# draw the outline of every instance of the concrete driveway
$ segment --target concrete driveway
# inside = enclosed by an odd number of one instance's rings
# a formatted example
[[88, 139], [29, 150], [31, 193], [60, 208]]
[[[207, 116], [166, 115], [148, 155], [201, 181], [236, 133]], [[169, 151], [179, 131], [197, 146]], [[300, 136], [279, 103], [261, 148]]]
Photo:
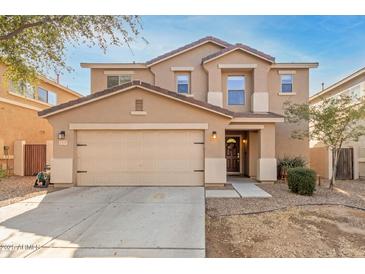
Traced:
[[0, 257], [205, 257], [205, 212], [204, 189], [200, 187], [75, 187], [39, 196], [0, 208]]

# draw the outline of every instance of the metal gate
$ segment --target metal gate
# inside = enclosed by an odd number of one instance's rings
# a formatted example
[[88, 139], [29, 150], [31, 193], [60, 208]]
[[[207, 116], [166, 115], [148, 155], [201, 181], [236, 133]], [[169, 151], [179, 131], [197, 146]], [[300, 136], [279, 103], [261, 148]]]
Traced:
[[32, 176], [36, 174], [38, 172], [44, 170], [46, 163], [46, 145], [44, 144], [25, 144], [25, 154], [24, 175], [27, 176]]
[[353, 175], [353, 148], [342, 148], [339, 154], [339, 158], [337, 166], [336, 179], [343, 180], [351, 180], [354, 178]]

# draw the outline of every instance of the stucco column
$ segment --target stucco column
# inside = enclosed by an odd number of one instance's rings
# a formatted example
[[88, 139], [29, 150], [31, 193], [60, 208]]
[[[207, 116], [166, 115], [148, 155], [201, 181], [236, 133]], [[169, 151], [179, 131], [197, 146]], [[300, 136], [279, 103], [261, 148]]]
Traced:
[[47, 140], [46, 143], [46, 164], [49, 165], [51, 164], [51, 161], [53, 157], [53, 140]]
[[222, 84], [222, 80], [221, 69], [216, 68], [214, 69], [209, 70], [208, 75], [209, 75], [208, 80], [208, 92], [207, 99], [208, 103], [221, 107], [223, 107], [223, 97]]
[[[204, 167], [205, 173], [205, 183], [209, 185], [210, 184], [226, 184], [226, 169], [225, 146], [225, 126], [223, 128], [221, 122], [216, 124], [210, 124], [209, 129], [205, 130], [205, 163]], [[214, 130], [216, 134], [216, 139], [212, 135]]]
[[4, 140], [0, 138], [0, 158], [1, 160], [4, 156]]
[[259, 158], [257, 164], [257, 181], [277, 181], [277, 161], [275, 157], [275, 124], [266, 124], [263, 129], [260, 130], [258, 134], [259, 148]]
[[25, 151], [25, 147], [26, 141], [22, 140], [16, 140], [14, 144], [14, 175], [23, 176], [24, 176], [24, 163]]

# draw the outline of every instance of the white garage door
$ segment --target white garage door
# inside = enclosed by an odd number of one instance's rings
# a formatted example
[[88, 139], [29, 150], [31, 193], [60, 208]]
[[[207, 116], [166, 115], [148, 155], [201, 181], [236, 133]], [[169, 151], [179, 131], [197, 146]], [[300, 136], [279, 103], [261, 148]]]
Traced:
[[192, 186], [203, 185], [204, 177], [204, 143], [203, 131], [199, 130], [146, 130], [144, 131], [78, 131], [77, 136], [77, 184], [81, 186], [131, 185], [136, 185], [147, 186], [151, 185]]

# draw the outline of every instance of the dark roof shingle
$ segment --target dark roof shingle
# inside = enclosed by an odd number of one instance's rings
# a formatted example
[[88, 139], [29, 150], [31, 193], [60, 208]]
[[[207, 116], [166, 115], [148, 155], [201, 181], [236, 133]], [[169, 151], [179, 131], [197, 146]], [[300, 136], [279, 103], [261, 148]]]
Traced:
[[211, 54], [207, 56], [202, 59], [202, 63], [206, 62], [210, 60], [220, 56], [230, 51], [237, 49], [241, 49], [245, 51], [247, 51], [253, 54], [270, 61], [271, 62], [275, 62], [275, 58], [270, 55], [267, 54], [250, 47], [246, 45], [242, 44], [239, 43], [239, 44], [232, 45], [221, 50], [215, 53]]
[[211, 41], [218, 44], [223, 46], [226, 47], [232, 46], [231, 44], [227, 43], [227, 42], [212, 36], [207, 36], [191, 43], [185, 45], [176, 49], [156, 57], [146, 62], [147, 65], [150, 65], [167, 58], [181, 52], [205, 42]]
[[37, 113], [40, 116], [44, 116], [65, 109], [79, 105], [106, 95], [110, 95], [124, 89], [135, 87], [143, 87], [173, 98], [175, 98], [197, 106], [202, 107], [215, 112], [220, 113], [227, 116], [233, 117], [234, 112], [199, 100], [164, 89], [160, 87], [156, 86], [140, 81], [133, 81], [127, 83], [97, 92], [90, 94], [90, 95], [66, 102], [43, 110]]
[[283, 116], [281, 115], [269, 112], [269, 113], [238, 112], [234, 112], [224, 108], [217, 106], [183, 95], [141, 81], [133, 81], [98, 92], [61, 104], [45, 109], [37, 113], [40, 116], [46, 116], [53, 113], [64, 110], [68, 109], [70, 107], [77, 107], [77, 105], [82, 104], [107, 95], [111, 95], [117, 93], [121, 90], [128, 90], [128, 88], [139, 87], [149, 89], [166, 96], [171, 97], [214, 112], [227, 116], [231, 117], [254, 118], [283, 118]]

